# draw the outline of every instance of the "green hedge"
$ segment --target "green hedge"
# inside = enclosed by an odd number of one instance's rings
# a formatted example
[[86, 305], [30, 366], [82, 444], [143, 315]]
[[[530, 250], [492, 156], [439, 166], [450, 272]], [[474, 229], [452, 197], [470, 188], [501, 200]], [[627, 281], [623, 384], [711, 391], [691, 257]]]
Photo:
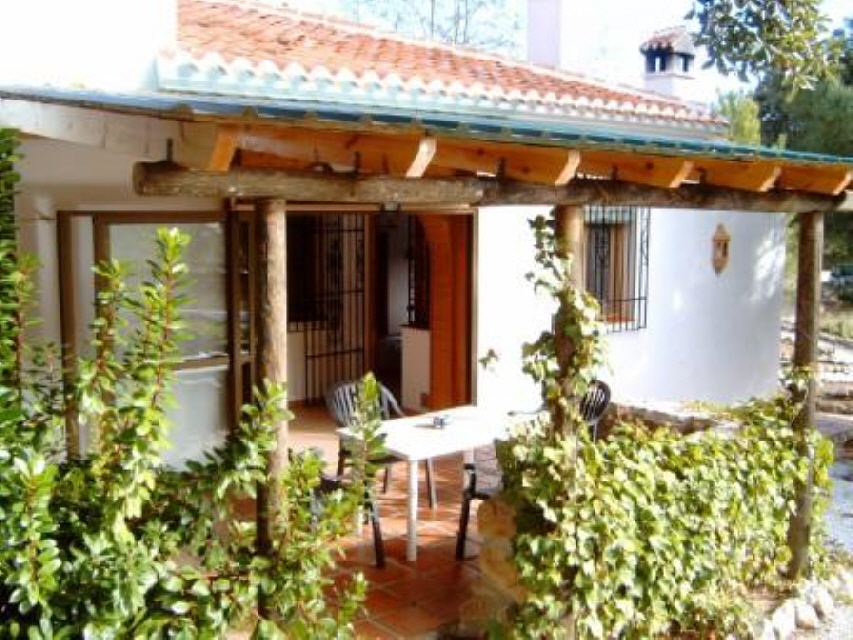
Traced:
[[[744, 426], [732, 438], [710, 433], [685, 437], [665, 429], [652, 430], [632, 424], [618, 424], [607, 441], [551, 437], [542, 425], [527, 425], [501, 450], [509, 496], [519, 510], [515, 560], [530, 598], [514, 615], [515, 634], [520, 637], [559, 637], [574, 623], [580, 638], [646, 638], [680, 630], [745, 633], [743, 594], [746, 586], [777, 581], [789, 555], [785, 537], [793, 504], [795, 479], [805, 475], [808, 464], [795, 453], [795, 437], [789, 425], [797, 408], [785, 393], [769, 401], [756, 401], [729, 413]], [[815, 518], [818, 523], [827, 503], [831, 443], [815, 434], [812, 439], [817, 460]]]

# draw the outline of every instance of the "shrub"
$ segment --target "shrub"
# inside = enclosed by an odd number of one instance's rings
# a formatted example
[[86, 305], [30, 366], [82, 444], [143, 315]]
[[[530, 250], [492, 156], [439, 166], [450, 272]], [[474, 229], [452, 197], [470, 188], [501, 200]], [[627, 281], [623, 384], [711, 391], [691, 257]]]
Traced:
[[[516, 628], [522, 637], [558, 636], [571, 615], [580, 638], [625, 637], [652, 637], [675, 630], [744, 632], [744, 586], [777, 582], [788, 559], [787, 526], [793, 503], [795, 480], [807, 474], [807, 461], [797, 455], [791, 421], [798, 405], [784, 392], [771, 401], [755, 401], [734, 412], [744, 428], [730, 438], [710, 432], [688, 438], [664, 429], [650, 431], [634, 424], [619, 424], [607, 440], [592, 442], [583, 433], [576, 445], [563, 437], [550, 442], [542, 437], [542, 426], [526, 426], [501, 451], [508, 484], [508, 494], [521, 509], [514, 557], [530, 597], [518, 613]], [[831, 443], [815, 433], [817, 497], [814, 520], [819, 521], [827, 503]]]
[[[29, 276], [35, 265], [17, 253], [12, 210], [14, 139], [8, 132], [0, 132], [0, 383], [0, 557], [0, 637], [59, 638], [171, 637], [176, 638], [217, 638], [237, 622], [251, 616], [260, 591], [266, 594], [274, 618], [256, 625], [256, 637], [338, 638], [352, 635], [352, 622], [364, 592], [363, 579], [336, 593], [330, 573], [339, 552], [336, 543], [362, 499], [365, 470], [351, 490], [327, 495], [322, 513], [312, 508], [322, 463], [314, 454], [294, 455], [281, 481], [282, 507], [276, 511], [273, 551], [263, 558], [256, 554], [254, 522], [240, 522], [233, 510], [233, 495], [253, 495], [259, 483], [270, 485], [265, 459], [274, 446], [273, 424], [286, 417], [284, 388], [265, 383], [225, 444], [183, 471], [163, 469], [160, 454], [167, 442], [169, 389], [183, 328], [180, 317], [182, 283], [188, 274], [180, 256], [189, 239], [175, 230], [160, 230], [150, 278], [135, 295], [124, 288], [125, 269], [116, 262], [97, 267], [102, 285], [92, 330], [94, 355], [66, 373], [67, 390], [54, 348], [30, 348], [24, 338], [32, 289]], [[67, 410], [96, 436], [96, 443], [80, 457], [69, 456], [64, 429]], [[376, 401], [375, 385], [365, 384], [367, 408]], [[335, 607], [327, 606], [327, 595], [337, 598]]]
[[[553, 221], [534, 221], [539, 271], [529, 278], [558, 303], [554, 327], [524, 348], [525, 370], [540, 384], [549, 419], [520, 424], [507, 442], [498, 447], [504, 478], [505, 498], [515, 507], [517, 534], [513, 542], [513, 556], [526, 597], [509, 612], [511, 631], [515, 637], [648, 638], [685, 631], [749, 633], [744, 627], [743, 589], [750, 584], [779, 580], [779, 571], [788, 559], [787, 533], [797, 485], [809, 474], [809, 459], [798, 452], [799, 441], [790, 427], [805, 395], [805, 378], [797, 374], [781, 394], [769, 401], [756, 401], [727, 413], [744, 427], [730, 438], [713, 433], [684, 437], [664, 429], [649, 431], [632, 424], [619, 424], [607, 440], [592, 442], [578, 410], [578, 401], [603, 361], [595, 301], [572, 284], [571, 267]], [[815, 522], [826, 508], [831, 445], [812, 430], [807, 446], [815, 453]]]

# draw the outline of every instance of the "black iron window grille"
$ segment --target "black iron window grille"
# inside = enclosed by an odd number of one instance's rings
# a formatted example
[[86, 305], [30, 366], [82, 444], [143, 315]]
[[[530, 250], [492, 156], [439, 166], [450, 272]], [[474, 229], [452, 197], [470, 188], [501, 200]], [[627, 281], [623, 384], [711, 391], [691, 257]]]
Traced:
[[409, 326], [417, 328], [428, 329], [430, 322], [430, 269], [429, 250], [423, 226], [414, 215], [409, 215], [408, 220], [408, 247], [407, 251], [408, 263], [408, 294], [409, 298], [407, 308]]
[[607, 332], [612, 333], [643, 329], [647, 326], [648, 306], [648, 258], [650, 211], [645, 208], [621, 206], [587, 206], [585, 212], [586, 235], [584, 264], [586, 288], [599, 302]]
[[305, 401], [320, 401], [329, 385], [337, 381], [359, 377], [365, 372], [365, 215], [330, 212], [288, 216], [288, 327], [290, 332], [302, 334], [304, 354]]

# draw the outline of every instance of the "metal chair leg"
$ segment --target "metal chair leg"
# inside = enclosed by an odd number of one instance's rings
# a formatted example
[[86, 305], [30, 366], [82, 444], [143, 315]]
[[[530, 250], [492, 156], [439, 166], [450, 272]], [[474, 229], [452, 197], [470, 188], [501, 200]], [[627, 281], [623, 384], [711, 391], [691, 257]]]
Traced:
[[457, 533], [456, 556], [456, 560], [464, 560], [465, 549], [470, 512], [471, 497], [466, 494], [463, 497], [460, 513], [459, 529]]
[[375, 559], [377, 568], [385, 568], [385, 559], [384, 548], [378, 511], [373, 500], [369, 500], [368, 503], [369, 516], [371, 521], [373, 533], [375, 554]]
[[425, 460], [426, 476], [426, 480], [429, 499], [429, 504], [430, 508], [435, 508], [437, 505], [437, 498], [434, 480], [435, 475], [434, 474], [433, 461], [430, 459]]
[[338, 459], [337, 466], [337, 477], [339, 478], [343, 476], [344, 472], [346, 454], [344, 449], [342, 443], [339, 443]]

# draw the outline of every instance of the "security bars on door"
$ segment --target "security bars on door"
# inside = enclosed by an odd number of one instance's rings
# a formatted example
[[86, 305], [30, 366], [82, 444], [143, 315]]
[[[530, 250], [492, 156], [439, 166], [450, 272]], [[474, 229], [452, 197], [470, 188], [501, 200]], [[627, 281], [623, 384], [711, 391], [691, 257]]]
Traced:
[[607, 333], [637, 330], [647, 327], [648, 303], [648, 283], [649, 209], [636, 207], [588, 206], [585, 211], [586, 236], [584, 261], [586, 288], [599, 301]]
[[329, 385], [337, 381], [359, 377], [364, 374], [365, 366], [364, 334], [365, 330], [365, 218], [363, 214], [326, 213], [297, 215], [288, 217], [288, 248], [289, 330], [293, 338], [301, 334], [304, 340], [304, 364], [305, 398], [308, 402], [320, 401]]

